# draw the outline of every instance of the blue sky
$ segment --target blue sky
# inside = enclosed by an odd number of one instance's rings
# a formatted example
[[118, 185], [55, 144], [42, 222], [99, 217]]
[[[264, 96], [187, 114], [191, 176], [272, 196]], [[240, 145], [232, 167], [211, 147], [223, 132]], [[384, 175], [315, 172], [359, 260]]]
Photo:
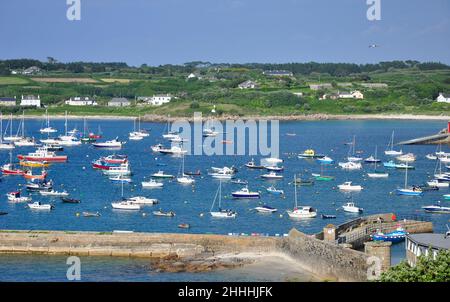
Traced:
[[[244, 63], [249, 62], [343, 62], [366, 63], [390, 60], [414, 59], [421, 61], [439, 61], [450, 64], [450, 0], [381, 0], [381, 21], [368, 21], [366, 17], [367, 5], [365, 0], [81, 0], [81, 21], [68, 21], [66, 17], [67, 0], [1, 0], [0, 5], [0, 59], [19, 58], [34, 58], [44, 60], [48, 56], [52, 56], [63, 62], [78, 61], [120, 61], [135, 65], [177, 64], [197, 60], [216, 62]], [[379, 44], [380, 48], [369, 48], [368, 44]]]

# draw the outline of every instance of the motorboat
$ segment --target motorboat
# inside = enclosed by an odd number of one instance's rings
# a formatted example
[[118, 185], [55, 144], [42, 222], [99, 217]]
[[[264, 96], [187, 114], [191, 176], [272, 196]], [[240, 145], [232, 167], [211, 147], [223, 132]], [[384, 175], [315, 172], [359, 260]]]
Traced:
[[34, 152], [30, 153], [27, 155], [19, 155], [16, 157], [20, 160], [35, 161], [43, 162], [41, 161], [50, 162], [66, 162], [68, 158], [67, 155], [56, 155], [56, 153], [52, 151], [49, 151], [45, 148], [39, 148]]
[[43, 196], [55, 196], [64, 197], [69, 196], [69, 193], [66, 191], [56, 191], [52, 189], [53, 190], [47, 191], [39, 191], [39, 194]]
[[232, 197], [238, 199], [238, 198], [247, 199], [256, 199], [260, 198], [260, 193], [258, 192], [253, 192], [249, 190], [247, 186], [239, 190], [234, 192], [232, 192]]
[[411, 153], [406, 153], [408, 154], [401, 155], [396, 157], [397, 160], [404, 162], [414, 162], [416, 159], [415, 155]]
[[421, 208], [426, 211], [424, 212], [433, 213], [446, 214], [450, 214], [450, 207], [446, 207], [442, 206], [438, 203], [439, 204], [424, 206]]
[[115, 139], [103, 142], [98, 142], [92, 143], [93, 146], [97, 148], [121, 148], [124, 143], [118, 140], [118, 137], [115, 138]]
[[222, 171], [218, 172], [211, 172], [207, 174], [213, 177], [213, 178], [220, 179], [231, 179], [235, 177], [234, 174], [225, 172], [226, 171]]
[[47, 181], [45, 180], [41, 180], [43, 181], [35, 182], [28, 182], [26, 185], [27, 192], [28, 191], [36, 192], [39, 191], [49, 191], [51, 190], [53, 186], [53, 182], [51, 180]]
[[284, 171], [284, 167], [274, 166], [265, 166], [266, 170], [276, 172], [280, 172]]
[[28, 206], [30, 209], [39, 210], [50, 210], [54, 208], [54, 206], [49, 204], [43, 204], [40, 202], [34, 202], [30, 204], [28, 204]]
[[148, 180], [150, 181], [145, 181], [141, 182], [143, 188], [159, 188], [163, 187], [163, 183], [162, 182], [158, 182], [153, 179]]
[[361, 169], [362, 167], [361, 163], [350, 161], [346, 162], [339, 162], [338, 164], [342, 169], [349, 170], [354, 170]]
[[21, 192], [19, 191], [13, 191], [15, 192], [10, 192], [6, 194], [8, 201], [15, 202], [28, 202], [32, 200], [32, 198], [27, 196], [21, 196]]
[[127, 155], [123, 155], [113, 154], [114, 155], [109, 155], [105, 157], [102, 157], [101, 160], [107, 163], [112, 164], [122, 164], [127, 162], [128, 161], [128, 157]]
[[321, 158], [326, 156], [322, 154], [318, 154], [312, 149], [308, 149], [303, 152], [303, 153], [298, 155], [299, 158]]
[[32, 175], [32, 170], [28, 170], [24, 172], [23, 175], [25, 179], [32, 179], [30, 180], [37, 179], [42, 180], [46, 178], [48, 174], [44, 169], [43, 171], [42, 169], [41, 174]]
[[132, 204], [145, 205], [151, 205], [158, 204], [158, 200], [153, 198], [149, 198], [142, 196], [134, 196], [136, 197], [131, 197], [126, 199], [126, 201], [128, 201], [132, 203]]
[[171, 211], [165, 212], [160, 209], [160, 210], [157, 211], [153, 211], [153, 215], [155, 216], [168, 217], [174, 217], [176, 215], [175, 212]]
[[347, 202], [346, 204], [342, 206], [342, 209], [346, 212], [355, 213], [359, 213], [363, 212], [363, 208], [356, 206], [354, 202]]
[[66, 203], [77, 204], [82, 202], [78, 199], [70, 198], [62, 196], [61, 198], [60, 196], [60, 198], [63, 203]]
[[283, 175], [276, 174], [276, 173], [272, 171], [266, 174], [263, 174], [262, 173], [261, 178], [268, 179], [282, 179], [283, 177]]
[[362, 186], [358, 185], [352, 185], [352, 181], [347, 181], [343, 183], [345, 184], [338, 185], [339, 190], [346, 191], [360, 191], [364, 188]]
[[132, 181], [132, 179], [130, 177], [126, 176], [123, 174], [118, 174], [118, 175], [110, 177], [109, 176], [109, 180], [110, 180], [115, 183], [131, 183]]
[[108, 167], [110, 168], [106, 170], [102, 170], [102, 173], [106, 175], [118, 175], [127, 176], [132, 174], [131, 169], [128, 163], [125, 163], [118, 166], [114, 166]]
[[275, 195], [284, 195], [284, 190], [280, 189], [277, 189], [273, 186], [269, 186], [271, 187], [266, 188], [267, 192], [268, 192]]
[[122, 200], [124, 201], [120, 201], [111, 203], [111, 205], [113, 209], [126, 210], [140, 210], [141, 208], [142, 207], [138, 204], [136, 204], [128, 200]]
[[267, 205], [264, 205], [256, 207], [253, 209], [261, 213], [272, 213], [277, 212], [277, 209], [269, 206]]
[[171, 148], [160, 148], [158, 152], [162, 154], [179, 155], [186, 154], [187, 152], [187, 150], [180, 148], [182, 147], [176, 146], [171, 146]]
[[367, 158], [363, 160], [367, 163], [377, 163], [381, 162], [381, 160], [371, 155], [372, 156], [370, 156]]
[[257, 165], [252, 157], [252, 160], [244, 165], [247, 166], [245, 167], [252, 169], [265, 169], [265, 167], [261, 165]]
[[335, 161], [333, 159], [327, 156], [325, 156], [321, 158], [317, 158], [317, 161], [324, 164], [331, 164]]
[[26, 172], [24, 170], [16, 168], [13, 163], [7, 163], [2, 166], [1, 169], [3, 175], [22, 175]]
[[151, 174], [151, 177], [156, 178], [174, 178], [174, 176], [170, 174], [166, 174], [161, 170], [158, 171], [158, 172]]
[[399, 227], [394, 231], [386, 233], [379, 231], [374, 234], [370, 235], [371, 240], [376, 241], [387, 241], [391, 242], [396, 243], [404, 241], [405, 238], [408, 233], [409, 232], [406, 232], [404, 228], [400, 227]]
[[335, 219], [338, 217], [335, 215], [327, 214], [323, 214], [321, 215], [322, 219]]

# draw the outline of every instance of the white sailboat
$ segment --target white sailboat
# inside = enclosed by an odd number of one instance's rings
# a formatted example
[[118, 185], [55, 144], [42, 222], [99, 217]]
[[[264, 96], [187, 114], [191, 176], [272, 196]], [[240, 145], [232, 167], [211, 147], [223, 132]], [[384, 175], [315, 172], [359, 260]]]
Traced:
[[0, 149], [7, 150], [14, 149], [15, 147], [14, 145], [9, 143], [5, 143], [3, 137], [3, 116], [1, 112], [0, 113]]
[[29, 147], [36, 146], [37, 144], [35, 138], [25, 137], [25, 125], [24, 112], [23, 110], [22, 116], [21, 127], [21, 131], [20, 140], [15, 141], [14, 144], [19, 147]]
[[195, 182], [194, 178], [191, 177], [185, 174], [184, 169], [184, 154], [182, 157], [181, 174], [181, 175], [177, 177], [177, 182], [183, 184], [193, 184]]
[[46, 127], [44, 128], [39, 129], [40, 133], [45, 133], [49, 134], [51, 133], [55, 133], [58, 131], [54, 128], [50, 127], [48, 111], [46, 108]]
[[139, 204], [133, 203], [133, 201], [128, 199], [124, 199], [123, 196], [123, 184], [122, 182], [121, 190], [121, 194], [122, 200], [110, 203], [113, 209], [124, 210], [139, 210], [141, 209], [141, 205]]
[[385, 155], [392, 156], [396, 156], [401, 155], [403, 154], [402, 150], [397, 151], [395, 150], [394, 149], [394, 131], [392, 131], [391, 139], [388, 145], [388, 148], [384, 151]]
[[13, 116], [14, 115], [10, 114], [10, 121], [8, 125], [10, 130], [10, 134], [9, 136], [5, 136], [4, 135], [3, 140], [8, 141], [14, 142], [19, 140], [22, 138], [17, 135], [18, 134], [14, 135], [12, 134], [13, 124]]
[[313, 218], [317, 216], [317, 210], [309, 206], [301, 206], [299, 207], [297, 203], [297, 184], [296, 175], [294, 175], [294, 206], [293, 210], [287, 210], [287, 214], [288, 214], [290, 218]]
[[[389, 176], [390, 175], [386, 172], [380, 171], [377, 170], [377, 161], [374, 161], [374, 171], [369, 173], [367, 173], [367, 176], [371, 178], [385, 178]], [[377, 147], [376, 145], [375, 152], [375, 158], [377, 158]]]
[[[210, 211], [210, 215], [215, 218], [235, 218], [237, 214], [235, 211], [229, 210], [221, 209], [221, 182], [220, 180], [218, 189], [216, 192]], [[218, 211], [213, 211], [215, 203], [218, 197], [219, 200], [218, 205]]]
[[141, 133], [138, 131], [136, 131], [136, 119], [134, 119], [133, 126], [133, 131], [129, 133], [129, 139], [131, 140], [138, 141], [136, 140], [141, 140], [145, 137], [139, 134]]
[[407, 182], [408, 170], [410, 169], [406, 168], [405, 171], [405, 179], [404, 188], [399, 188], [396, 190], [398, 195], [415, 196], [419, 196], [423, 194], [423, 190], [419, 188], [414, 186], [412, 187], [408, 187]]
[[75, 134], [70, 134], [69, 135], [68, 130], [67, 111], [65, 111], [65, 131], [64, 135], [61, 135], [57, 141], [56, 143], [57, 145], [66, 146], [74, 146], [81, 145], [82, 142], [75, 137]]
[[170, 131], [170, 120], [169, 122], [170, 115], [168, 115], [167, 126], [167, 133], [162, 135], [162, 137], [165, 139], [169, 139], [167, 140], [173, 139], [178, 137], [178, 132], [174, 131]]
[[354, 134], [352, 144], [350, 146], [349, 153], [347, 158], [349, 162], [358, 162], [363, 160], [363, 158], [355, 156], [356, 149], [355, 151], [356, 145], [356, 137]]

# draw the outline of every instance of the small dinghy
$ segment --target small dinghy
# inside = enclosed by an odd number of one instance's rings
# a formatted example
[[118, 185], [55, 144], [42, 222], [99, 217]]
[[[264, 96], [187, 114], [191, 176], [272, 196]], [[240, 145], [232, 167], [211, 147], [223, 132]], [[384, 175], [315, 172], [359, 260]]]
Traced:
[[179, 224], [178, 227], [178, 228], [189, 229], [190, 227], [190, 225], [186, 223], [181, 223], [183, 224]]
[[323, 214], [321, 215], [322, 219], [335, 219], [336, 217], [336, 215]]
[[446, 214], [450, 214], [450, 207], [446, 207], [442, 206], [438, 203], [434, 205], [423, 206], [422, 208], [425, 212], [432, 213]]
[[261, 213], [272, 213], [277, 211], [277, 209], [269, 206], [267, 205], [262, 205], [264, 206], [260, 206], [253, 208], [257, 211]]
[[99, 212], [82, 212], [83, 217], [99, 217], [101, 216]]
[[231, 180], [231, 183], [235, 184], [244, 185], [248, 185], [248, 181], [239, 179], [235, 180]]
[[175, 215], [176, 214], [172, 211], [165, 212], [161, 210], [157, 210], [159, 211], [153, 211], [153, 215], [155, 216], [168, 217], [174, 217]]
[[5, 215], [9, 214], [6, 212], [0, 212], [0, 216]]
[[63, 197], [61, 197], [61, 201], [64, 203], [71, 203], [73, 204], [82, 202], [80, 200], [71, 198]]
[[48, 204], [41, 204], [41, 202], [33, 202], [35, 203], [28, 204], [28, 206], [30, 209], [39, 210], [50, 210], [54, 208], [52, 205]]
[[245, 167], [252, 169], [265, 169], [265, 167], [261, 165], [257, 165], [252, 157], [252, 160], [244, 165], [247, 166]]
[[266, 166], [265, 168], [267, 169], [265, 170], [277, 172], [282, 172], [284, 169], [284, 167], [274, 166]]

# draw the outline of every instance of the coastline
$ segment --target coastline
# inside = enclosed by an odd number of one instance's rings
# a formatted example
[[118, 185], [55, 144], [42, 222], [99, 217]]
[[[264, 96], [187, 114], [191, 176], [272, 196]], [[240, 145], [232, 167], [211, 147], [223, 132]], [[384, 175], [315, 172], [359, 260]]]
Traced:
[[[273, 115], [269, 116], [259, 115], [240, 116], [234, 115], [222, 115], [216, 119], [223, 121], [230, 120], [268, 120], [291, 121], [312, 121], [335, 120], [411, 120], [450, 121], [450, 115], [400, 114], [367, 114], [347, 115], [325, 114], [312, 114], [308, 115]], [[136, 118], [136, 116], [113, 115], [88, 115], [84, 116], [78, 115], [68, 115], [67, 118], [73, 120], [85, 118], [88, 120], [132, 120]], [[178, 116], [174, 117], [168, 117], [165, 115], [146, 114], [141, 117], [142, 122], [163, 122], [181, 120], [194, 121], [193, 117]], [[45, 119], [45, 117], [41, 115], [26, 115], [24, 119]], [[51, 118], [56, 119], [65, 119], [65, 115], [50, 115]], [[21, 115], [13, 116], [13, 119], [21, 119]], [[204, 115], [203, 119], [207, 119], [209, 117]]]

